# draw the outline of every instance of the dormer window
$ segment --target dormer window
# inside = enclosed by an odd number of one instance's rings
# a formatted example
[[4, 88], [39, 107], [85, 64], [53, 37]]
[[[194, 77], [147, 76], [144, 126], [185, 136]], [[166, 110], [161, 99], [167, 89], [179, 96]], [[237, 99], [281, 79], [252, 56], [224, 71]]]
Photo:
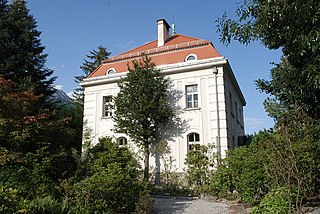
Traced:
[[113, 68], [111, 68], [107, 70], [106, 75], [108, 75], [116, 73], [116, 70]]
[[197, 60], [197, 56], [194, 54], [189, 54], [185, 59], [185, 61], [190, 61]]

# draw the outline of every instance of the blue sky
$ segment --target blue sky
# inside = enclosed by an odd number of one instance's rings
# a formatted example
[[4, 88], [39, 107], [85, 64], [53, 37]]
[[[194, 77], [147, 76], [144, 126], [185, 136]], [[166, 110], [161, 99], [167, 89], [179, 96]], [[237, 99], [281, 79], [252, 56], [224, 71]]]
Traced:
[[71, 92], [77, 87], [73, 76], [83, 74], [79, 67], [90, 50], [95, 49], [100, 45], [106, 46], [113, 56], [156, 39], [157, 35], [157, 28], [156, 19], [165, 18], [170, 25], [174, 20], [177, 33], [212, 41], [218, 51], [229, 60], [229, 61], [247, 102], [244, 112], [246, 133], [250, 134], [265, 128], [273, 127], [273, 120], [266, 115], [262, 104], [267, 95], [257, 92], [254, 80], [261, 78], [269, 79], [270, 62], [278, 62], [280, 57], [280, 51], [270, 51], [257, 42], [244, 46], [235, 42], [227, 47], [220, 43], [215, 21], [226, 12], [230, 17], [234, 16], [237, 6], [242, 2], [238, 0], [216, 1], [211, 0], [185, 1], [171, 0], [154, 1], [140, 0], [135, 1], [121, 0], [27, 0], [28, 8], [38, 23], [38, 30], [42, 31], [41, 39], [43, 44], [46, 48], [45, 52], [49, 54], [47, 66], [55, 71], [53, 75], [57, 76], [56, 85], [67, 93]]

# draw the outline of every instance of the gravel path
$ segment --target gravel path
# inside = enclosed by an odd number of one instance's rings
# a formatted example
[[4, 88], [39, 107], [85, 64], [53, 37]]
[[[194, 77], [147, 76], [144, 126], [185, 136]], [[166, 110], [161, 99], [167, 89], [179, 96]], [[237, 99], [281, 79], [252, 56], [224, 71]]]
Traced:
[[230, 206], [228, 203], [224, 202], [211, 202], [203, 200], [192, 198], [157, 198], [156, 196], [155, 201], [155, 213], [158, 214], [228, 214], [235, 213], [230, 210]]

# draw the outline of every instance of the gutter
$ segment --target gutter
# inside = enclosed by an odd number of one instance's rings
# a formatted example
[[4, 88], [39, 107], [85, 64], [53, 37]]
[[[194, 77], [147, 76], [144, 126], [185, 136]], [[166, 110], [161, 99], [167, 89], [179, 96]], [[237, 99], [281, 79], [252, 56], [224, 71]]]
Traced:
[[[197, 60], [193, 61], [166, 65], [157, 66], [156, 68], [161, 70], [161, 74], [166, 75], [172, 74], [175, 73], [179, 73], [189, 71], [193, 71], [208, 68], [219, 65], [226, 64], [227, 60], [223, 57], [216, 57], [218, 58], [213, 58], [201, 60]], [[125, 71], [127, 72], [116, 73], [111, 75], [106, 75], [97, 77], [87, 78], [82, 81], [79, 85], [83, 87], [85, 87], [104, 84], [117, 82], [119, 80], [123, 77], [125, 77], [129, 71]]]
[[220, 165], [221, 155], [221, 144], [220, 140], [221, 136], [220, 129], [220, 124], [219, 109], [219, 105], [218, 88], [218, 83], [217, 78], [218, 70], [216, 66], [213, 67], [213, 71], [215, 82], [215, 86], [216, 98], [216, 102], [217, 120], [217, 153], [217, 162], [218, 166]]

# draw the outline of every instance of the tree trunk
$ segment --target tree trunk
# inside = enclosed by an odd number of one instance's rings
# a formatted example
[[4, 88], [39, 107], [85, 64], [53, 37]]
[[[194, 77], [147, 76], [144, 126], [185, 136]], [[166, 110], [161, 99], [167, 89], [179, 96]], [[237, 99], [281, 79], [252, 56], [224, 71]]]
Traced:
[[144, 181], [148, 181], [149, 179], [149, 156], [150, 154], [149, 145], [147, 142], [144, 147]]

